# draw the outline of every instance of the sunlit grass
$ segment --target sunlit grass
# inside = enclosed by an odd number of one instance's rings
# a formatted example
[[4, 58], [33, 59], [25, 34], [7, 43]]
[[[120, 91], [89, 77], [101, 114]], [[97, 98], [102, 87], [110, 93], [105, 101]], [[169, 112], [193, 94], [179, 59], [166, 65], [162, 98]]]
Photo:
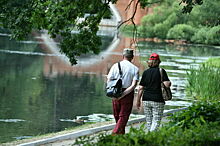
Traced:
[[211, 66], [220, 68], [220, 58], [209, 58], [205, 64], [207, 64]]

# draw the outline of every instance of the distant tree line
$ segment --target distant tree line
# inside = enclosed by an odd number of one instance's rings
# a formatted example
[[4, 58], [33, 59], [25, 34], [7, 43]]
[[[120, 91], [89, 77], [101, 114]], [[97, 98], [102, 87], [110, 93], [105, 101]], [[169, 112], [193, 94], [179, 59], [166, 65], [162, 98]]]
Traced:
[[153, 5], [153, 14], [149, 14], [145, 16], [142, 20], [141, 25], [138, 29], [138, 34], [139, 32], [140, 37], [154, 38], [155, 37], [162, 39], [166, 39], [185, 40], [189, 42], [196, 43], [205, 44], [220, 45], [220, 10], [219, 8], [220, 4], [220, 0], [203, 0], [203, 4], [199, 6], [194, 7], [190, 13], [180, 13], [181, 6], [178, 1], [174, 0], [166, 0], [158, 6]]

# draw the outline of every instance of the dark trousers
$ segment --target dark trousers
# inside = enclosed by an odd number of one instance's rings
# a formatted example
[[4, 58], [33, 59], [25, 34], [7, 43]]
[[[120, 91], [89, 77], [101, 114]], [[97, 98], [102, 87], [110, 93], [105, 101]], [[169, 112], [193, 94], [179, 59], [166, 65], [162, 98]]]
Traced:
[[113, 112], [116, 123], [116, 124], [115, 128], [114, 128], [112, 133], [117, 134], [124, 134], [125, 132], [125, 127], [127, 123], [132, 110], [133, 105], [134, 93], [135, 92], [132, 92], [130, 93], [123, 98], [119, 100], [112, 100], [113, 108]]

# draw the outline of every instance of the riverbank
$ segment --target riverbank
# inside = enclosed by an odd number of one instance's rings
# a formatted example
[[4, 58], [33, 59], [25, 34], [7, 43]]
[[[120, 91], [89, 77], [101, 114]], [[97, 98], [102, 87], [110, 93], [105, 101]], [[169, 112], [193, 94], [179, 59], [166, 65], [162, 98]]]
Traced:
[[[65, 130], [60, 132], [47, 134], [26, 139], [14, 141], [13, 142], [3, 143], [0, 145], [5, 146], [17, 145], [21, 146], [40, 145], [58, 145], [71, 145], [73, 144], [75, 139], [81, 136], [95, 135], [96, 134], [101, 132], [105, 132], [110, 133], [114, 127], [115, 126], [115, 122], [113, 121], [110, 121], [106, 122], [102, 122], [91, 124], [82, 125], [82, 126], [71, 129]], [[128, 133], [130, 128], [132, 127], [136, 127], [137, 128], [141, 126], [145, 120], [145, 117], [141, 117], [143, 118], [138, 118], [130, 119], [126, 127], [126, 133]], [[180, 109], [171, 110], [164, 113], [164, 116], [162, 120], [162, 124], [168, 122], [167, 117], [170, 114], [176, 112], [180, 110], [187, 109], [185, 108], [178, 108]]]

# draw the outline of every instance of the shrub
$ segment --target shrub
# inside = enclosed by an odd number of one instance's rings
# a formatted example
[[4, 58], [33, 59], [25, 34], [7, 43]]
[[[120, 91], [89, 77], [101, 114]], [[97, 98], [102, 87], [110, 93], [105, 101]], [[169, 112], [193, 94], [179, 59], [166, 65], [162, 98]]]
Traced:
[[220, 106], [219, 102], [201, 101], [203, 102], [198, 102], [189, 107], [185, 110], [180, 111], [175, 113], [174, 114], [173, 116], [169, 117], [170, 121], [169, 125], [175, 125], [179, 127], [184, 129], [187, 128], [191, 128], [191, 126], [198, 126], [203, 125], [207, 123], [214, 122], [219, 122], [220, 124]]
[[76, 140], [74, 144], [76, 145], [93, 146], [122, 146], [120, 145], [127, 146], [140, 146], [144, 145], [151, 146], [174, 146], [178, 145], [179, 146], [194, 145], [199, 146], [203, 145], [210, 146], [218, 144], [220, 141], [220, 137], [219, 133], [220, 129], [220, 106], [219, 102], [208, 102], [202, 101], [204, 102], [199, 102], [195, 103], [187, 109], [176, 113], [169, 118], [170, 122], [162, 127], [160, 130], [146, 133], [144, 124], [142, 124], [140, 128], [131, 128], [129, 132], [123, 135], [118, 135], [114, 136], [103, 133], [96, 136], [86, 137], [82, 137]]
[[166, 20], [161, 23], [159, 23], [155, 24], [154, 28], [154, 32], [155, 36], [163, 39], [166, 39], [167, 34], [171, 27], [172, 28], [177, 22], [177, 17], [175, 13], [172, 13]]
[[160, 14], [156, 15], [152, 14], [147, 14], [149, 15], [146, 15], [142, 18], [141, 23], [143, 26], [154, 26], [154, 25], [163, 21], [166, 19], [166, 16]]
[[200, 28], [196, 33], [195, 33], [191, 39], [191, 41], [195, 43], [199, 43], [204, 44], [206, 42], [207, 38], [207, 33], [209, 30], [209, 28], [205, 27]]
[[159, 23], [154, 26], [154, 30], [155, 36], [159, 37], [157, 38], [165, 39], [168, 31], [169, 29], [168, 25], [166, 25], [162, 23]]
[[207, 44], [219, 45], [220, 43], [220, 25], [213, 27], [206, 33], [207, 35], [207, 40], [204, 42]]
[[176, 25], [168, 31], [167, 38], [170, 39], [183, 39], [189, 41], [190, 41], [191, 37], [195, 33], [195, 29], [192, 26], [184, 24], [179, 24], [177, 25]]
[[152, 38], [155, 37], [154, 31], [153, 27], [148, 27], [144, 26], [146, 27], [141, 26], [137, 28], [139, 29], [137, 30], [139, 35], [140, 35], [140, 37]]
[[177, 126], [169, 127], [164, 127], [160, 130], [155, 132], [146, 133], [143, 128], [137, 129], [131, 128], [130, 132], [124, 135], [111, 136], [111, 135], [102, 134], [95, 138], [94, 137], [90, 139], [90, 138], [86, 137], [76, 140], [77, 141], [73, 144], [75, 145], [94, 146], [144, 146], [142, 145], [151, 146], [177, 146], [175, 145], [182, 146], [194, 145], [199, 146], [204, 145], [209, 146], [218, 144], [220, 141], [219, 133], [220, 127], [217, 125], [220, 123], [209, 123], [211, 124], [206, 124], [202, 126], [196, 127], [198, 126], [193, 126], [189, 129], [182, 129]]

